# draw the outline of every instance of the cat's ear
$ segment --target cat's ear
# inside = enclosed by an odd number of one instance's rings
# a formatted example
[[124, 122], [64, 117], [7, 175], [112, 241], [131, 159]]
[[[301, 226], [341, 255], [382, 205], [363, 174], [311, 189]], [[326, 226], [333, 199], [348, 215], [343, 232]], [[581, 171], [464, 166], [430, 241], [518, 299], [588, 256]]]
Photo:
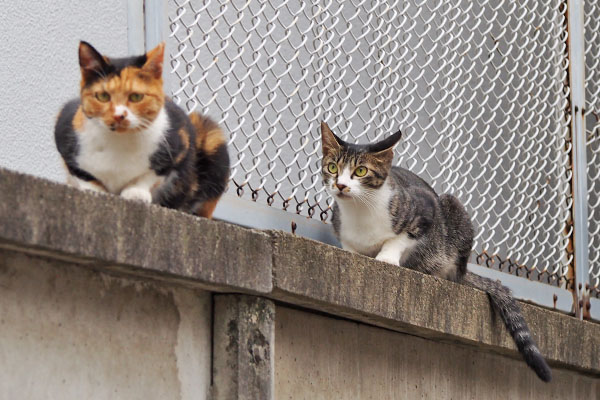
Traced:
[[107, 61], [95, 48], [85, 41], [80, 41], [79, 48], [79, 63], [83, 80], [84, 82], [92, 80], [106, 75], [108, 67]]
[[322, 121], [321, 123], [322, 143], [322, 152], [324, 156], [329, 153], [333, 150], [339, 149], [341, 146], [341, 140], [333, 133], [329, 127], [326, 122]]
[[147, 60], [141, 69], [151, 74], [152, 78], [158, 79], [162, 77], [162, 73], [164, 57], [165, 42], [161, 42], [160, 44], [148, 52], [147, 51], [146, 57]]
[[391, 163], [394, 153], [394, 149], [396, 145], [402, 137], [402, 133], [400, 130], [385, 139], [370, 146], [369, 151], [373, 153], [376, 157], [381, 159], [387, 162]]

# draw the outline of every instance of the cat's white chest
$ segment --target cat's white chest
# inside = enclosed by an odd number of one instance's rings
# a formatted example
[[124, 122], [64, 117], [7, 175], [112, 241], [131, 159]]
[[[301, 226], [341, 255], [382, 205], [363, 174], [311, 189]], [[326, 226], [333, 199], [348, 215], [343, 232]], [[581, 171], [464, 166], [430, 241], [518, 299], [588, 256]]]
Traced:
[[112, 193], [118, 194], [128, 184], [150, 171], [150, 158], [158, 149], [168, 127], [168, 118], [164, 108], [149, 127], [142, 131], [134, 133], [119, 133], [108, 130], [96, 122], [87, 120], [82, 130], [78, 135], [79, 152], [76, 158], [79, 167], [93, 175]]
[[368, 256], [375, 257], [380, 250], [384, 242], [397, 236], [392, 229], [392, 224], [388, 208], [391, 194], [389, 188], [385, 187], [380, 190], [377, 197], [372, 202], [372, 207], [367, 207], [359, 201], [351, 201], [338, 202], [340, 222], [340, 238], [343, 246], [349, 250], [357, 252]]

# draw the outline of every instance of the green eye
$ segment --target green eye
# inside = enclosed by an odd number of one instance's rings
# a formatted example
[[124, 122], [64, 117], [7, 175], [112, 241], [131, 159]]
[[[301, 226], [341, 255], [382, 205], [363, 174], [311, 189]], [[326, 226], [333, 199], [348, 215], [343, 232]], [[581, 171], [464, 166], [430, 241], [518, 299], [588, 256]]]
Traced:
[[333, 174], [337, 173], [338, 169], [337, 164], [332, 162], [330, 163], [329, 163], [327, 168], [329, 172]]
[[354, 174], [359, 177], [362, 177], [366, 175], [367, 171], [368, 171], [366, 167], [362, 166], [360, 166], [355, 169]]
[[144, 94], [138, 93], [131, 93], [129, 96], [129, 101], [134, 102], [138, 102], [142, 100], [144, 96]]
[[110, 101], [110, 94], [104, 91], [105, 92], [97, 92], [95, 95], [96, 99], [101, 102], [106, 102]]

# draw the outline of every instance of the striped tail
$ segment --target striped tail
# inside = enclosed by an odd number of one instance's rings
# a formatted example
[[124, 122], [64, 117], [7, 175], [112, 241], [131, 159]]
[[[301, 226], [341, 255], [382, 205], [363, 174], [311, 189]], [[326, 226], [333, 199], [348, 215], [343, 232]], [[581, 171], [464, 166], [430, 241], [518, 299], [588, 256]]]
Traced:
[[526, 323], [523, 317], [519, 306], [512, 296], [510, 290], [498, 282], [467, 272], [463, 278], [463, 282], [487, 293], [494, 308], [500, 315], [507, 329], [513, 338], [518, 349], [528, 366], [533, 369], [540, 379], [546, 382], [551, 381], [552, 377], [551, 371], [533, 339]]

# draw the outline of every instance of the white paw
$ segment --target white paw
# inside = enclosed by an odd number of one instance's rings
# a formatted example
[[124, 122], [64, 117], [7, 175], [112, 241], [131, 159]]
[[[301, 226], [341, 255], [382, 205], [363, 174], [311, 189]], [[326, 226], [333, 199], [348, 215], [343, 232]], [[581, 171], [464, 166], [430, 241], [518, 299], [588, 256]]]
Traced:
[[126, 189], [121, 192], [121, 196], [126, 199], [144, 202], [145, 203], [152, 203], [152, 196], [149, 190], [135, 187], [131, 187]]
[[399, 266], [399, 258], [393, 256], [388, 254], [383, 253], [379, 253], [376, 257], [377, 260], [388, 263], [394, 265]]

